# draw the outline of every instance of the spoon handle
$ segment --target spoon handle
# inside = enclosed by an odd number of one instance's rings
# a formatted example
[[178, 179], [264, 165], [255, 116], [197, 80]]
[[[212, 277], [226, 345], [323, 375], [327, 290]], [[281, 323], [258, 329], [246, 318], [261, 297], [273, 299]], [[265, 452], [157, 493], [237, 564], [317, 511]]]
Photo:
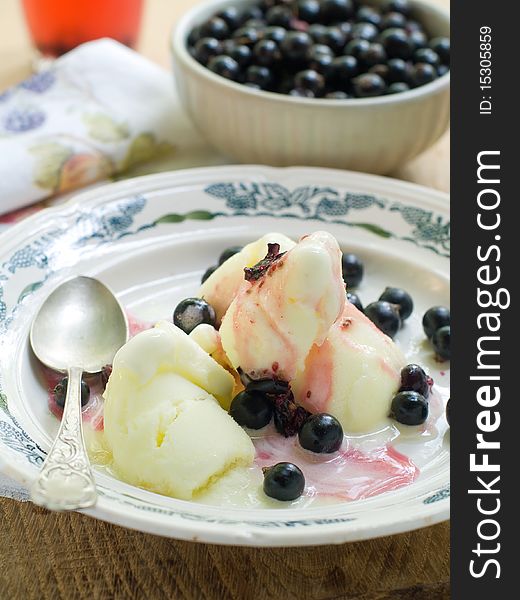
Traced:
[[74, 367], [69, 369], [67, 391], [63, 415], [58, 433], [40, 472], [38, 477], [31, 490], [31, 498], [33, 502], [52, 510], [72, 510], [89, 507], [95, 504], [97, 496], [95, 484], [85, 446], [83, 435], [81, 409], [81, 386], [82, 370]]

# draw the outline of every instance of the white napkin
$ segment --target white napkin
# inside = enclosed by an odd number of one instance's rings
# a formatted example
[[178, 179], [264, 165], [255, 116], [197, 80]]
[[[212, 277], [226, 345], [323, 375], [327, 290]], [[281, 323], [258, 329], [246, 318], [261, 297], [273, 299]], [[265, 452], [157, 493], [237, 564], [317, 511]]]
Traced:
[[[222, 159], [200, 138], [179, 108], [171, 74], [114, 40], [103, 39], [87, 43], [56, 60], [50, 68], [0, 95], [0, 215], [49, 196], [77, 188], [126, 170], [137, 163], [159, 157], [183, 155], [182, 161], [174, 167], [221, 163]], [[198, 160], [190, 161], [189, 155], [192, 149]]]

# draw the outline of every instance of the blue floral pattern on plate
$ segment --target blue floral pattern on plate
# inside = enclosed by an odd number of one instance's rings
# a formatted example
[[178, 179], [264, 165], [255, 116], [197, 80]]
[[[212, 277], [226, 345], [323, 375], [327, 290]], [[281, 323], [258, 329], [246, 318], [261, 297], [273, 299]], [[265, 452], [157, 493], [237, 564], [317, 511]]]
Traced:
[[[421, 246], [443, 256], [450, 257], [450, 222], [441, 216], [420, 208], [393, 202], [371, 195], [346, 192], [342, 193], [330, 187], [304, 186], [291, 190], [277, 183], [242, 183], [222, 182], [207, 186], [205, 190], [209, 195], [225, 201], [225, 207], [230, 210], [232, 215], [271, 216], [286, 218], [296, 218], [344, 224], [348, 226], [361, 228], [385, 238], [398, 238]], [[372, 223], [357, 222], [346, 218], [356, 211], [362, 211], [372, 207], [398, 214], [408, 223], [414, 226], [409, 236], [399, 236], [387, 229]]]
[[[71, 248], [75, 249], [82, 248], [92, 243], [99, 244], [107, 243], [125, 235], [131, 234], [131, 229], [134, 223], [135, 216], [142, 212], [146, 204], [145, 198], [141, 196], [136, 196], [114, 206], [100, 206], [96, 212], [81, 212], [76, 218], [74, 223], [55, 228], [38, 237], [13, 253], [9, 260], [3, 263], [0, 269], [0, 333], [7, 328], [19, 304], [31, 293], [37, 290], [56, 268], [56, 263], [61, 259], [61, 250], [59, 242], [67, 236], [72, 239]], [[3, 293], [3, 286], [2, 281], [8, 280], [20, 270], [26, 269], [34, 267], [44, 272], [44, 279], [32, 282], [25, 287], [19, 296], [17, 304], [13, 307], [9, 314], [5, 303], [2, 299]]]

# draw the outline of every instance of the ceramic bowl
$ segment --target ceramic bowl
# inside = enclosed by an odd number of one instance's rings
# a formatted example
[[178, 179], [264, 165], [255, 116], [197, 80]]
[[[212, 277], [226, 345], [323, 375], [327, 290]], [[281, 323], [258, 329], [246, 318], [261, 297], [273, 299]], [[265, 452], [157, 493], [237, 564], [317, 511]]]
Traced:
[[[419, 475], [406, 485], [379, 494], [373, 486], [357, 499], [307, 506], [312, 494], [295, 501], [267, 507], [236, 503], [222, 505], [170, 498], [124, 483], [100, 465], [94, 469], [99, 495], [97, 506], [81, 512], [127, 527], [181, 539], [222, 544], [261, 546], [296, 546], [339, 543], [389, 535], [431, 525], [449, 518], [450, 488], [450, 435], [444, 412], [450, 386], [450, 363], [438, 363], [422, 331], [422, 315], [429, 306], [449, 304], [450, 204], [445, 194], [399, 181], [356, 173], [312, 168], [277, 169], [253, 166], [229, 166], [164, 173], [115, 183], [78, 194], [67, 203], [38, 213], [0, 235], [0, 470], [28, 488], [33, 483], [60, 424], [48, 407], [48, 392], [40, 368], [28, 348], [28, 334], [34, 316], [51, 290], [77, 274], [96, 277], [111, 288], [131, 315], [141, 321], [171, 319], [172, 310], [181, 299], [195, 295], [203, 273], [230, 244], [244, 244], [268, 232], [279, 231], [294, 239], [318, 229], [329, 231], [345, 249], [356, 253], [365, 263], [365, 276], [357, 290], [364, 302], [377, 298], [387, 284], [405, 288], [414, 298], [415, 310], [395, 339], [409, 360], [423, 365], [432, 376], [443, 403], [431, 403], [430, 425], [417, 436], [412, 432], [392, 442], [395, 451], [403, 453], [419, 468]], [[392, 424], [379, 435], [395, 437]], [[364, 486], [370, 479], [366, 472], [359, 482]]]
[[[216, 75], [198, 63], [188, 52], [186, 42], [189, 32], [221, 9], [230, 5], [246, 5], [252, 2], [244, 0], [210, 0], [194, 7], [182, 18], [173, 32], [171, 41], [175, 79], [184, 106], [195, 124], [215, 148], [239, 162], [268, 164], [277, 166], [308, 165], [344, 168], [380, 174], [390, 173], [428, 148], [446, 131], [449, 121], [449, 98], [450, 72], [431, 83], [403, 93], [366, 99], [331, 100], [302, 98], [256, 90]], [[424, 24], [430, 36], [450, 36], [449, 14], [425, 1], [413, 0], [413, 15]], [[383, 0], [373, 0], [374, 5]]]

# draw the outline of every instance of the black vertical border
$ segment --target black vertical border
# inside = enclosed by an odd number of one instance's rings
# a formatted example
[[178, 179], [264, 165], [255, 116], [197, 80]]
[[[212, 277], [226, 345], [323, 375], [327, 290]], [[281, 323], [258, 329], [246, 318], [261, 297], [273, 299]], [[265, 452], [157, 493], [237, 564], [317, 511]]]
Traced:
[[[452, 597], [457, 600], [465, 598], [498, 600], [518, 597], [517, 577], [520, 573], [520, 562], [514, 560], [520, 553], [516, 548], [517, 543], [520, 502], [520, 331], [514, 285], [520, 274], [520, 184], [520, 155], [519, 136], [520, 84], [517, 51], [520, 35], [517, 25], [518, 6], [514, 2], [473, 0], [464, 2], [459, 0], [451, 4], [452, 43], [451, 87], [452, 91], [451, 116], [452, 304], [453, 327], [451, 447], [452, 451], [451, 559]], [[477, 390], [482, 383], [469, 380], [472, 375], [481, 374], [476, 368], [477, 340], [484, 333], [477, 328], [477, 314], [488, 311], [477, 306], [477, 269], [483, 263], [477, 260], [477, 247], [487, 248], [494, 242], [500, 246], [500, 262], [495, 262], [495, 252], [487, 263], [500, 266], [501, 279], [495, 288], [502, 287], [511, 292], [511, 307], [499, 311], [501, 323], [499, 348], [501, 401], [495, 410], [500, 410], [500, 428], [486, 438], [500, 442], [501, 450], [489, 451], [489, 460], [500, 464], [500, 494], [470, 495], [467, 490], [478, 488], [476, 473], [470, 471], [470, 454], [475, 451], [479, 405], [476, 399]], [[492, 185], [500, 194], [500, 227], [492, 232], [480, 230], [477, 224], [478, 209], [477, 196], [483, 186], [477, 183], [478, 152], [500, 150], [500, 185]], [[480, 90], [480, 27], [492, 27], [492, 91]], [[479, 521], [492, 517], [500, 523], [500, 535], [493, 541], [480, 540], [477, 531]], [[480, 573], [487, 558], [500, 562], [500, 578], [495, 565], [489, 565], [482, 577], [476, 578], [470, 574], [470, 561], [475, 559], [474, 570]], [[488, 517], [478, 512], [477, 502], [481, 496], [483, 507], [494, 507], [498, 496], [501, 507], [496, 515]], [[492, 115], [479, 115], [482, 96], [491, 96]], [[493, 550], [500, 544], [499, 552], [478, 556], [475, 552], [479, 541], [482, 549]], [[492, 535], [493, 525], [483, 527], [484, 534]]]

